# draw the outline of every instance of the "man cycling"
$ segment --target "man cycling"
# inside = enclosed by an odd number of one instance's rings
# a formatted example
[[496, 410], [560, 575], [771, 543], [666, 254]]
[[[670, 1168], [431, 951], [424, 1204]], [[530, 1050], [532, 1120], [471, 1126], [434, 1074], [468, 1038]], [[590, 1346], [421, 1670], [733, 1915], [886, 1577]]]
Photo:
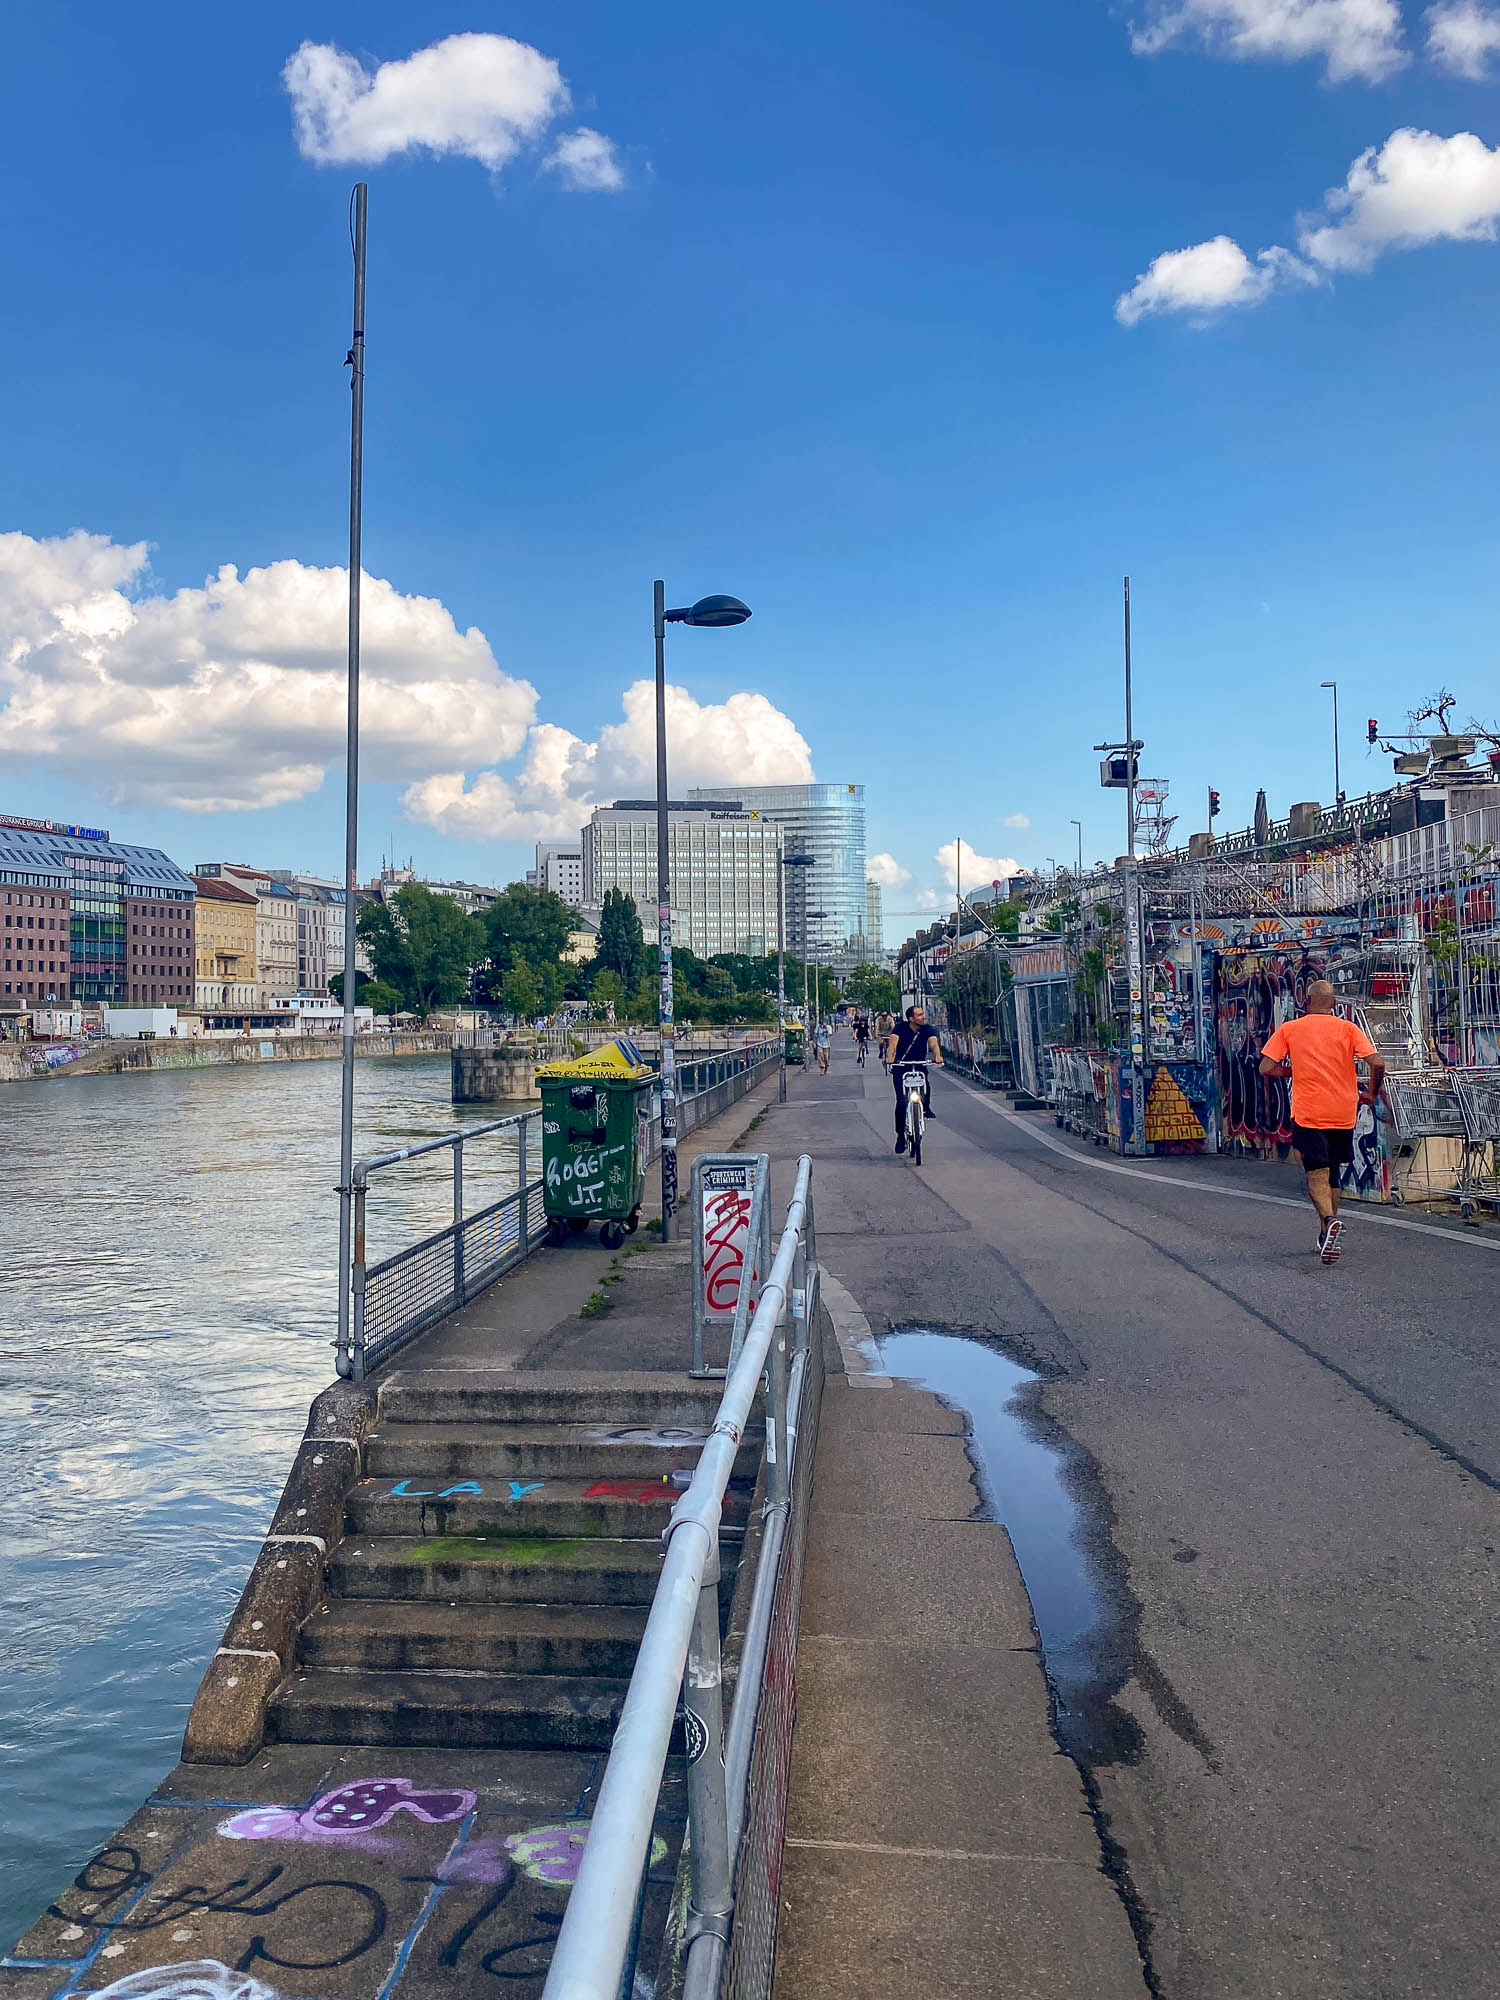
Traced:
[[[904, 1153], [906, 1148], [904, 1095], [902, 1085], [907, 1068], [919, 1068], [929, 1062], [943, 1067], [943, 1059], [936, 1033], [928, 1026], [924, 1009], [917, 1004], [907, 1008], [904, 1021], [894, 1027], [885, 1044], [883, 1056], [888, 1064], [894, 1087], [895, 1111], [896, 1153]], [[924, 1070], [923, 1108], [927, 1117], [932, 1117], [930, 1087]]]
[[870, 1023], [867, 1015], [861, 1014], [856, 1019], [854, 1030], [857, 1052], [857, 1061], [860, 1066], [864, 1066], [871, 1036]]

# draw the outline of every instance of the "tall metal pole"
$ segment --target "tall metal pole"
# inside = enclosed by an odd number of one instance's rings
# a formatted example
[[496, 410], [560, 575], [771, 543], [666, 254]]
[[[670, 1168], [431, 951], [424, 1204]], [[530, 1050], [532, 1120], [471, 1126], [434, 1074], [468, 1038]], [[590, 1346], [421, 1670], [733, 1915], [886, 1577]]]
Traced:
[[660, 1080], [661, 1084], [661, 1215], [663, 1243], [673, 1240], [678, 1188], [676, 1079], [673, 998], [665, 698], [665, 600], [664, 581], [654, 582], [654, 621], [656, 718]]
[[1338, 708], [1338, 683], [1335, 679], [1321, 685], [1332, 692], [1333, 702], [1333, 734], [1335, 789], [1335, 805], [1341, 803], [1343, 798], [1340, 770], [1340, 754]]
[[1130, 1003], [1130, 1062], [1132, 1086], [1132, 1112], [1128, 1151], [1135, 1155], [1144, 1152], [1144, 1088], [1146, 955], [1144, 933], [1144, 916], [1136, 856], [1136, 797], [1137, 759], [1133, 729], [1131, 587], [1128, 575], [1124, 580], [1124, 648], [1127, 787], [1126, 949]]
[[777, 1014], [780, 1047], [779, 1082], [779, 1101], [785, 1104], [787, 1089], [786, 1050], [786, 1006], [784, 944], [784, 880], [785, 876], [784, 835], [778, 825], [777, 848]]
[[351, 412], [347, 674], [344, 955], [342, 1009], [339, 1217], [338, 1373], [345, 1376], [362, 1369], [362, 1356], [355, 1356], [351, 1347], [353, 1119], [355, 1041], [357, 832], [359, 724], [360, 601], [362, 550], [362, 464], [365, 362], [365, 303], [367, 184], [354, 188], [352, 206], [354, 277], [352, 340], [346, 363], [351, 368]]
[[1077, 830], [1077, 877], [1081, 882], [1082, 870], [1083, 844], [1081, 820], [1074, 819], [1069, 822], [1074, 825]]

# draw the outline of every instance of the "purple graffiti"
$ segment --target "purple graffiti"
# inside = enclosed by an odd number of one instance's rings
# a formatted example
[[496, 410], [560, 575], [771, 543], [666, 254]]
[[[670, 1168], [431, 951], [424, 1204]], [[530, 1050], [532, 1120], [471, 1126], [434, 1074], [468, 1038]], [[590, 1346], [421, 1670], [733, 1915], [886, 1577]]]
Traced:
[[475, 1808], [478, 1795], [466, 1789], [416, 1791], [405, 1778], [378, 1778], [354, 1783], [324, 1795], [303, 1811], [277, 1807], [257, 1808], [241, 1812], [221, 1824], [218, 1831], [227, 1838], [250, 1840], [280, 1839], [316, 1842], [362, 1836], [384, 1826], [403, 1810], [425, 1824], [447, 1824], [461, 1819]]

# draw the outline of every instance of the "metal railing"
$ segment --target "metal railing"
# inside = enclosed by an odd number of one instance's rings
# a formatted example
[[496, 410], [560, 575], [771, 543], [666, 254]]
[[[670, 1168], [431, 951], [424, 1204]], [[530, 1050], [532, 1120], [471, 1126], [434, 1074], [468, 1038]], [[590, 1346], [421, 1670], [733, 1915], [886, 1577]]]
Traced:
[[[631, 1989], [641, 1888], [680, 1695], [687, 1749], [688, 1830], [691, 1882], [683, 2000], [706, 2000], [720, 1992], [737, 1898], [751, 1922], [755, 1975], [731, 1972], [737, 1993], [768, 1993], [775, 1923], [774, 1866], [762, 1881], [747, 1865], [736, 1882], [753, 1755], [760, 1778], [770, 1741], [780, 1782], [779, 1801], [758, 1783], [756, 1810], [770, 1800], [778, 1852], [792, 1714], [785, 1661], [778, 1664], [781, 1699], [770, 1731], [758, 1730], [773, 1626], [795, 1618], [795, 1601], [778, 1588], [789, 1527], [799, 1534], [805, 1514], [809, 1454], [796, 1443], [807, 1385], [821, 1355], [813, 1331], [818, 1283], [811, 1158], [803, 1156], [776, 1256], [690, 1485], [675, 1506], [666, 1531], [664, 1562], [544, 1990], [544, 2000], [614, 2000]], [[767, 1471], [765, 1525], [727, 1730], [723, 1712], [719, 1596], [719, 1534], [723, 1497], [764, 1376]], [[794, 1486], [802, 1506], [793, 1517]]]
[[[546, 1230], [539, 1109], [464, 1127], [423, 1142], [355, 1162], [351, 1178], [353, 1213], [352, 1296], [347, 1347], [336, 1345], [338, 1374], [359, 1381], [420, 1334], [479, 1295], [538, 1246]], [[445, 1227], [371, 1264], [367, 1262], [367, 1202], [372, 1174], [445, 1149], [452, 1152], [452, 1220]], [[778, 1059], [778, 1044], [768, 1041], [683, 1064], [678, 1133], [689, 1132], [723, 1111], [771, 1072]], [[514, 1133], [514, 1185], [473, 1214], [465, 1214], [464, 1148], [472, 1142]], [[653, 1105], [647, 1161], [659, 1156], [659, 1105]], [[510, 1146], [500, 1141], [502, 1157]]]
[[[356, 1162], [353, 1169], [353, 1266], [349, 1348], [337, 1356], [338, 1374], [358, 1381], [420, 1333], [469, 1301], [529, 1254], [541, 1238], [545, 1224], [541, 1175], [540, 1110], [464, 1127], [428, 1141]], [[367, 1264], [367, 1199], [371, 1174], [446, 1148], [452, 1155], [452, 1221], [448, 1226], [371, 1265]], [[465, 1215], [464, 1158], [466, 1145], [499, 1133], [515, 1134], [515, 1186], [471, 1215]]]

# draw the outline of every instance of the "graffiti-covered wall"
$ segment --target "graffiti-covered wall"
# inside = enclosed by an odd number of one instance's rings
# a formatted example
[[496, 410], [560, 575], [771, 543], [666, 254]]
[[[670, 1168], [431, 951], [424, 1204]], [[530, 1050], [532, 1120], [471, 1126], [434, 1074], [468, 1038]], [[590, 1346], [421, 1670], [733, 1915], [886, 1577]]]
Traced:
[[1216, 1068], [1222, 1108], [1223, 1140], [1227, 1149], [1266, 1158], [1287, 1156], [1291, 1141], [1290, 1095], [1287, 1080], [1261, 1078], [1258, 1065], [1266, 1042], [1281, 1022], [1304, 1011], [1308, 987], [1358, 945], [1357, 931], [1350, 936], [1303, 941], [1291, 939], [1264, 949], [1217, 945], [1214, 990]]

